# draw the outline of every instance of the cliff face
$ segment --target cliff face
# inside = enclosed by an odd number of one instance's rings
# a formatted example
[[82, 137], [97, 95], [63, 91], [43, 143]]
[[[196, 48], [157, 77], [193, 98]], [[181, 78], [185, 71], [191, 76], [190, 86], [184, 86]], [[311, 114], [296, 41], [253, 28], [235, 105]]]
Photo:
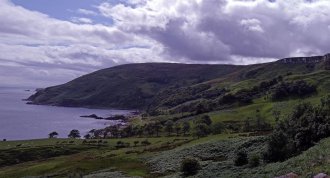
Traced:
[[323, 56], [319, 56], [305, 57], [299, 57], [285, 58], [280, 60], [280, 62], [287, 63], [315, 63], [326, 62], [330, 61], [330, 53], [328, 54], [327, 54]]

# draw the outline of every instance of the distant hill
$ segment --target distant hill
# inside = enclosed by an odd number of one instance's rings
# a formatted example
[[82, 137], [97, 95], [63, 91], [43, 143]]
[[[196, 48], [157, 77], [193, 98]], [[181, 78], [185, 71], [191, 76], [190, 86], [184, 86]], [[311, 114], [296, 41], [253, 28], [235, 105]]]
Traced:
[[269, 63], [250, 65], [216, 65], [194, 64], [156, 63], [128, 64], [101, 70], [92, 73], [78, 78], [65, 84], [46, 88], [37, 92], [28, 98], [32, 104], [38, 104], [75, 107], [114, 108], [129, 109], [156, 110], [160, 108], [173, 111], [185, 105], [190, 107], [189, 103], [197, 103], [205, 101], [211, 103], [215, 101], [221, 100], [223, 96], [230, 94], [234, 94], [244, 89], [250, 89], [260, 84], [261, 82], [270, 80], [277, 77], [283, 77], [291, 75], [298, 76], [322, 71], [328, 69], [329, 65], [329, 55], [314, 60], [305, 57], [301, 59], [285, 59]]

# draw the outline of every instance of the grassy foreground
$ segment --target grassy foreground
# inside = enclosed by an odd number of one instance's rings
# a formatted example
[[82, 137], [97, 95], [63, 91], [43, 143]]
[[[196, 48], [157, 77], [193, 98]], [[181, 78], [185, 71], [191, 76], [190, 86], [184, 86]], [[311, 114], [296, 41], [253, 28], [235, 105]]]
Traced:
[[[240, 167], [234, 166], [233, 160], [235, 156], [235, 151], [243, 146], [252, 154], [261, 154], [265, 147], [266, 137], [254, 137], [244, 138], [240, 137], [236, 134], [221, 134], [219, 135], [213, 135], [199, 139], [194, 139], [191, 137], [170, 137], [148, 138], [151, 145], [147, 146], [138, 145], [134, 147], [134, 141], [142, 141], [146, 138], [128, 138], [119, 140], [132, 144], [127, 148], [116, 148], [116, 144], [119, 139], [111, 139], [97, 140], [98, 143], [83, 144], [83, 140], [61, 139], [48, 139], [21, 141], [16, 141], [0, 142], [0, 160], [2, 164], [0, 171], [0, 177], [7, 178], [34, 176], [67, 177], [100, 177], [104, 176], [127, 177], [158, 177], [162, 176], [169, 177], [181, 177], [182, 175], [179, 170], [181, 160], [187, 157], [194, 157], [200, 160], [203, 169], [193, 177], [272, 177], [294, 172], [303, 177], [309, 177], [320, 172], [330, 173], [329, 161], [330, 159], [330, 139], [323, 140], [318, 144], [300, 155], [283, 162], [267, 164], [262, 162], [259, 166], [255, 167], [244, 166]], [[15, 157], [17, 162], [10, 165], [3, 166], [5, 159], [11, 159], [11, 155]], [[20, 152], [25, 159], [30, 157], [30, 160], [17, 160]], [[48, 155], [55, 152], [54, 157]]]
[[134, 141], [142, 142], [146, 138], [128, 138], [119, 140], [126, 143], [130, 143], [131, 147], [117, 149], [116, 146], [118, 139], [109, 139], [97, 140], [97, 143], [83, 143], [83, 140], [61, 139], [48, 139], [21, 141], [14, 141], [0, 142], [0, 161], [1, 165], [0, 172], [0, 177], [8, 177], [38, 176], [42, 175], [46, 176], [59, 177], [76, 176], [85, 175], [97, 171], [110, 168], [114, 171], [119, 171], [123, 172], [127, 175], [132, 176], [151, 177], [148, 169], [143, 162], [139, 159], [139, 155], [156, 151], [169, 149], [175, 147], [192, 140], [192, 137], [164, 137], [162, 138], [147, 138], [151, 145], [147, 146], [138, 145], [134, 146]]

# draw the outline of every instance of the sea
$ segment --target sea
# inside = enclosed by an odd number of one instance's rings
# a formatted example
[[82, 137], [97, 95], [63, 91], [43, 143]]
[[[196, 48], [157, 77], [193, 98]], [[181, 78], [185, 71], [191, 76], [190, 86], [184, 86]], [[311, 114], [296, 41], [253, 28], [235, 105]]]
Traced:
[[49, 133], [55, 131], [59, 134], [58, 138], [66, 138], [69, 133], [72, 129], [76, 129], [80, 131], [82, 137], [84, 135], [90, 130], [104, 128], [111, 125], [118, 124], [119, 121], [98, 120], [91, 118], [83, 118], [79, 116], [95, 114], [102, 117], [121, 114], [127, 114], [131, 111], [126, 110], [106, 109], [94, 109], [82, 108], [62, 107], [38, 105], [30, 105], [25, 103], [28, 101], [23, 101], [35, 92], [35, 89], [29, 88], [20, 88], [0, 87], [0, 140], [6, 139], [7, 140], [15, 140], [38, 139], [47, 138]]

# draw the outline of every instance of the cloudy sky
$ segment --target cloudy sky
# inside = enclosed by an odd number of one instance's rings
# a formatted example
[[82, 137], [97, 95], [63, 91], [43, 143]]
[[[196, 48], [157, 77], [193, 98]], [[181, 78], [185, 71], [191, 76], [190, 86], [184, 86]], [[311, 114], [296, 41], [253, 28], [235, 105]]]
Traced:
[[125, 63], [154, 62], [214, 63], [247, 64], [272, 61], [283, 57], [307, 55], [322, 55], [329, 52], [330, 36], [330, 1], [326, 0], [0, 0], [0, 86], [29, 86], [42, 87], [61, 83], [95, 70]]

